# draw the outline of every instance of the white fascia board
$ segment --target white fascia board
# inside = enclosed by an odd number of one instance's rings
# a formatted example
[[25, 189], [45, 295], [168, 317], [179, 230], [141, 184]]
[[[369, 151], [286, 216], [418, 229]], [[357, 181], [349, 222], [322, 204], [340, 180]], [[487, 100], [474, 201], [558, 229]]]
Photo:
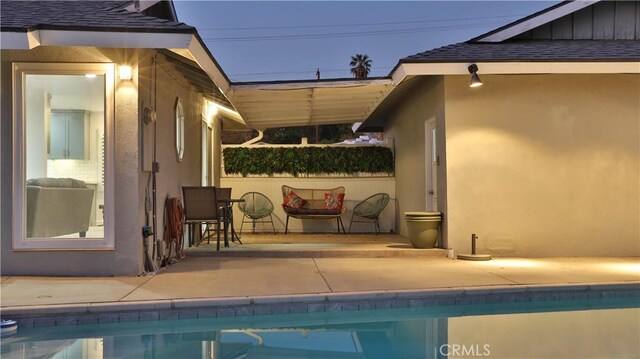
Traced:
[[292, 82], [264, 83], [234, 84], [230, 85], [233, 91], [244, 90], [293, 90], [319, 88], [329, 88], [352, 87], [359, 87], [371, 85], [385, 85], [392, 84], [392, 79], [373, 79], [369, 80], [348, 80], [326, 81], [314, 81], [302, 82], [298, 81]]
[[214, 104], [220, 113], [227, 117], [243, 124], [246, 125], [243, 118], [242, 117], [237, 111], [230, 109], [215, 102], [208, 100]]
[[[623, 73], [640, 73], [640, 62], [637, 61], [633, 62], [476, 62], [479, 75], [486, 74], [596, 74], [600, 73], [604, 74]], [[468, 68], [469, 63], [406, 63], [401, 65], [393, 74], [394, 80], [402, 81], [407, 76], [434, 75], [469, 75]]]
[[582, 9], [600, 1], [596, 1], [573, 1], [566, 4], [555, 9], [553, 9], [528, 20], [518, 23], [503, 30], [478, 39], [475, 41], [480, 42], [501, 42], [508, 39], [535, 28]]
[[[188, 56], [181, 51], [177, 51], [177, 49], [173, 49], [171, 50], [195, 61], [225, 96], [230, 99], [231, 95], [230, 90], [230, 85], [227, 79], [221, 70], [196, 36], [192, 35], [190, 43], [187, 49]], [[240, 112], [223, 106], [212, 101], [226, 116], [243, 125], [248, 127], [245, 120]]]
[[7, 50], [11, 49], [20, 50], [28, 50], [40, 46], [74, 46], [95, 47], [128, 48], [188, 48], [191, 41], [192, 34], [186, 33], [159, 33], [125, 32], [81, 31], [53, 30], [37, 30], [28, 32], [2, 32], [1, 42], [1, 48]]
[[156, 33], [134, 32], [113, 32], [91, 31], [74, 31], [52, 30], [39, 30], [41, 43], [42, 46], [79, 46], [94, 47], [127, 48], [187, 48], [191, 41], [192, 34], [188, 33]]
[[207, 74], [218, 87], [225, 96], [229, 90], [229, 82], [220, 69], [195, 35], [192, 35], [187, 49], [195, 61]]
[[40, 40], [38, 31], [32, 31], [30, 32], [2, 32], [0, 35], [0, 48], [4, 50], [28, 50], [40, 46]]

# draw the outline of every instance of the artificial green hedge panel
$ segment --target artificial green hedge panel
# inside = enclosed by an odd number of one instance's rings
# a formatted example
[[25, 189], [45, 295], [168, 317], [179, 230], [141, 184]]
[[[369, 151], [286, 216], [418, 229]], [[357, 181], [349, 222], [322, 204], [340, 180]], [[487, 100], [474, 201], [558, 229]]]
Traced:
[[296, 176], [303, 174], [353, 174], [362, 172], [369, 173], [383, 173], [392, 174], [394, 169], [392, 152], [389, 148], [376, 146], [363, 146], [361, 147], [259, 147], [255, 148], [241, 147], [230, 147], [223, 150], [225, 172], [229, 174], [254, 175], [271, 175], [281, 173], [286, 173]]

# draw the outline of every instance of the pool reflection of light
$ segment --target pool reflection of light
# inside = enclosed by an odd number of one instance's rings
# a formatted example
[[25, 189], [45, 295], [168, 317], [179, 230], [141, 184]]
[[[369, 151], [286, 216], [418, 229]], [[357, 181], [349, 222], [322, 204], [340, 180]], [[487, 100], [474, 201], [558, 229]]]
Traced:
[[515, 268], [528, 268], [543, 267], [548, 265], [541, 260], [536, 260], [521, 258], [495, 258], [489, 261], [480, 262], [476, 262], [481, 265], [492, 267]]

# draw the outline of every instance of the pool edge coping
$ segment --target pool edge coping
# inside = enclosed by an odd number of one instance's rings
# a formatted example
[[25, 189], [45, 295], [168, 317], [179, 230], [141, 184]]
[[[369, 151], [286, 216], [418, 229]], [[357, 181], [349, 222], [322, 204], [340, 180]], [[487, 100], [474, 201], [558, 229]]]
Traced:
[[604, 291], [619, 291], [624, 290], [640, 292], [640, 281], [617, 281], [608, 282], [549, 284], [521, 284], [511, 285], [446, 287], [423, 289], [389, 290], [315, 293], [257, 296], [190, 298], [181, 298], [154, 300], [120, 301], [37, 305], [1, 307], [0, 312], [4, 318], [11, 316], [23, 318], [62, 315], [100, 315], [118, 312], [133, 312], [194, 310], [211, 307], [232, 309], [237, 307], [258, 306], [275, 306], [301, 304], [328, 304], [359, 301], [384, 301], [439, 298], [468, 298], [484, 295], [525, 295], [563, 293], [569, 293]]

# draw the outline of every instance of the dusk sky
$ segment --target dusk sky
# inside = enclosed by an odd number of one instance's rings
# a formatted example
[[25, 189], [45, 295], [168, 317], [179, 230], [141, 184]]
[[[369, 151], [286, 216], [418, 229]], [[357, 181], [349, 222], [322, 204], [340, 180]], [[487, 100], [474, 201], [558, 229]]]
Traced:
[[357, 53], [368, 54], [372, 61], [372, 70], [369, 76], [386, 76], [401, 58], [438, 47], [464, 41], [552, 5], [559, 1], [418, 1], [402, 2], [382, 1], [376, 2], [350, 1], [256, 2], [234, 1], [174, 1], [179, 20], [195, 27], [231, 81], [257, 81], [307, 79], [315, 79], [316, 69], [320, 69], [322, 78], [351, 78], [349, 63], [351, 56]]

